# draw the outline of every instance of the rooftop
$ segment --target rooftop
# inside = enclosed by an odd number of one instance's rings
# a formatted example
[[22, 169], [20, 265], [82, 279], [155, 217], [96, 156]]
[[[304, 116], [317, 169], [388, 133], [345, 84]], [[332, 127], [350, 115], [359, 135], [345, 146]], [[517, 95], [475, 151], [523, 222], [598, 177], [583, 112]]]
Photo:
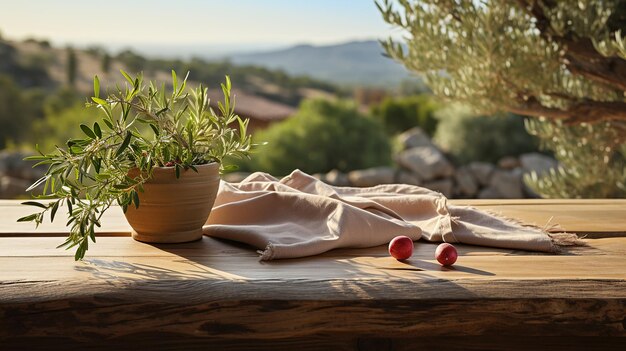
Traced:
[[[231, 94], [236, 98], [235, 111], [239, 116], [270, 122], [283, 120], [294, 114], [296, 110], [294, 107], [267, 99], [262, 97], [246, 93], [241, 90], [234, 89]], [[210, 89], [207, 93], [210, 100], [210, 106], [215, 109], [217, 106], [217, 101], [223, 101], [223, 96], [222, 91], [218, 89]]]

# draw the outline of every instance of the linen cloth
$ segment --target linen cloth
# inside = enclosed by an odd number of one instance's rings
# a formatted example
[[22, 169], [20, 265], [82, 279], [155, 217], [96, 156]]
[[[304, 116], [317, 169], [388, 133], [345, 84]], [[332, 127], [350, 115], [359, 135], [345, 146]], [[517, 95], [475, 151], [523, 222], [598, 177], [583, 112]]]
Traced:
[[446, 196], [422, 187], [399, 184], [388, 184], [365, 188], [341, 187], [332, 186], [296, 169], [289, 176], [277, 179], [265, 173], [255, 172], [240, 183], [221, 182], [217, 197], [212, 211], [203, 230], [205, 235], [246, 243], [260, 250], [261, 260], [293, 258], [315, 255], [337, 248], [362, 248], [388, 244], [391, 239], [399, 235], [405, 235], [416, 241], [459, 243], [503, 248], [550, 252], [556, 252], [557, 248], [548, 234], [537, 227], [523, 226], [517, 221], [504, 218], [469, 207], [448, 205]]

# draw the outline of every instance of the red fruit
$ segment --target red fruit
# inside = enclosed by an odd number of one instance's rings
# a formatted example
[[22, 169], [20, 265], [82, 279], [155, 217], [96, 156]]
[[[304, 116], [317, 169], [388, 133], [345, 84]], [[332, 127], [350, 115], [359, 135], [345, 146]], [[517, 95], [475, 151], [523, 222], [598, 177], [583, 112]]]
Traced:
[[398, 260], [403, 260], [407, 259], [412, 256], [414, 245], [412, 239], [406, 236], [397, 236], [390, 241], [388, 248], [390, 255]]
[[458, 258], [458, 254], [456, 248], [452, 245], [448, 243], [441, 243], [436, 249], [435, 253], [435, 257], [440, 264], [444, 266], [449, 266], [454, 264]]
[[168, 167], [172, 167], [176, 164], [172, 161], [169, 161], [163, 166]]

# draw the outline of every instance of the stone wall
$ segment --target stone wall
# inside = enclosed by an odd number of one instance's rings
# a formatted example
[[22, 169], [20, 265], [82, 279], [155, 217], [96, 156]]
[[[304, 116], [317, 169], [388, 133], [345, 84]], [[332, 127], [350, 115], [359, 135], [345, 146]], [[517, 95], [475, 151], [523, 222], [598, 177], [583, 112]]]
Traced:
[[[402, 149], [394, 156], [395, 167], [377, 167], [344, 173], [334, 170], [324, 174], [315, 174], [316, 177], [331, 185], [363, 187], [393, 183], [401, 183], [421, 186], [438, 191], [450, 198], [515, 198], [538, 197], [525, 187], [522, 180], [523, 175], [533, 171], [542, 174], [557, 166], [557, 162], [552, 158], [536, 153], [525, 154], [519, 157], [504, 157], [496, 164], [473, 162], [467, 165], [456, 167], [430, 139], [427, 135], [418, 128], [414, 128], [400, 135], [397, 139]], [[0, 198], [13, 198], [30, 196], [24, 190], [43, 175], [46, 167], [31, 168], [32, 162], [23, 161], [26, 153], [2, 151], [0, 155]], [[225, 180], [233, 182], [241, 181], [248, 173], [233, 173], [225, 176]]]
[[[400, 183], [422, 186], [440, 192], [450, 198], [529, 198], [538, 196], [525, 186], [522, 179], [524, 174], [534, 171], [541, 174], [557, 167], [557, 161], [545, 155], [537, 153], [524, 154], [519, 157], [504, 157], [496, 164], [481, 162], [473, 162], [467, 165], [456, 167], [430, 139], [425, 133], [418, 128], [414, 128], [400, 135], [398, 139], [402, 149], [394, 156], [395, 167], [377, 167], [344, 173], [334, 170], [324, 174], [315, 174], [314, 176], [331, 185], [363, 187], [374, 186], [379, 184]], [[243, 173], [226, 174], [225, 181], [238, 182], [249, 174]]]
[[18, 151], [9, 151], [5, 150], [0, 152], [0, 199], [20, 198], [31, 197], [25, 190], [33, 183], [44, 175], [46, 168], [42, 167], [32, 168], [33, 162], [24, 161], [23, 158], [32, 154]]
[[[537, 153], [524, 154], [519, 157], [504, 157], [496, 164], [481, 162], [473, 162], [469, 164], [457, 167], [446, 157], [444, 152], [437, 147], [424, 132], [418, 128], [414, 128], [398, 136], [401, 149], [394, 158], [397, 167], [380, 167], [363, 170], [352, 171], [345, 175], [335, 171], [326, 174], [318, 175], [321, 179], [331, 184], [353, 186], [369, 186], [388, 183], [401, 183], [417, 185], [438, 191], [450, 198], [515, 198], [538, 197], [524, 185], [522, 178], [525, 173], [535, 172], [542, 174], [557, 166], [556, 160], [544, 155]], [[341, 179], [341, 184], [337, 184], [337, 179]]]

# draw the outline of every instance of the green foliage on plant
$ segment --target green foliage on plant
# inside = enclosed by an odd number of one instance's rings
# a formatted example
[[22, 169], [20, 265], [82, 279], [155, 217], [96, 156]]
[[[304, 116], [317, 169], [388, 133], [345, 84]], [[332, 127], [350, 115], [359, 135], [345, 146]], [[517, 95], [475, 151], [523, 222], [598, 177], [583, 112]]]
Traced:
[[477, 114], [468, 106], [457, 104], [453, 104], [435, 113], [439, 123], [434, 139], [436, 143], [454, 157], [457, 162], [464, 163], [475, 161], [496, 162], [503, 156], [514, 156], [537, 150], [536, 140], [525, 131], [523, 119], [519, 116], [509, 114], [502, 116], [488, 116]]
[[[613, 154], [616, 144], [626, 139], [626, 2], [619, 0], [552, 1], [544, 0], [437, 1], [433, 0], [382, 0], [377, 4], [385, 21], [402, 30], [405, 39], [402, 43], [389, 39], [383, 43], [387, 54], [402, 63], [409, 69], [423, 74], [427, 83], [436, 95], [465, 103], [487, 114], [497, 111], [506, 111], [522, 115], [541, 117], [554, 121], [567, 121], [568, 124], [530, 123], [530, 130], [542, 139], [546, 148], [555, 151], [556, 157], [562, 159], [563, 169], [541, 179], [531, 178], [527, 179], [541, 195], [553, 197], [619, 196], [621, 166], [602, 150], [609, 145]], [[478, 140], [488, 135], [499, 138], [485, 129]], [[599, 122], [595, 127], [585, 122]]]
[[535, 172], [525, 176], [524, 181], [532, 190], [544, 197], [551, 198], [626, 198], [626, 144], [621, 142], [615, 126], [610, 123], [586, 124], [572, 126], [557, 122], [534, 120], [528, 120], [526, 126], [529, 132], [540, 139], [542, 148], [552, 150], [559, 163], [559, 168], [539, 177]]
[[[48, 202], [29, 201], [24, 204], [39, 207], [41, 211], [19, 219], [19, 221], [33, 221], [38, 225], [43, 221], [44, 215], [49, 214], [52, 221], [61, 206], [67, 206], [70, 230], [69, 238], [59, 247], [76, 248], [75, 260], [83, 258], [88, 247], [89, 238], [95, 242], [95, 227], [100, 226], [101, 215], [116, 202], [126, 210], [128, 206], [140, 206], [138, 192], [142, 192], [144, 183], [149, 180], [153, 167], [173, 166], [177, 177], [186, 169], [196, 170], [194, 166], [219, 161], [222, 171], [230, 168], [221, 162], [226, 156], [247, 157], [251, 146], [251, 138], [246, 132], [248, 121], [234, 114], [235, 101], [230, 97], [231, 85], [229, 77], [222, 86], [224, 101], [218, 103], [220, 113], [215, 113], [209, 106], [206, 87], [200, 86], [194, 89], [187, 89], [186, 79], [180, 82], [172, 70], [172, 90], [168, 91], [155, 83], [144, 84], [141, 74], [133, 78], [122, 71], [126, 81], [125, 88], [116, 87], [116, 92], [100, 98], [100, 85], [97, 75], [94, 80], [94, 94], [91, 105], [103, 112], [97, 123], [79, 124], [83, 134], [81, 138], [68, 140], [65, 148], [57, 147], [55, 151], [26, 158], [48, 166], [46, 175], [33, 184], [27, 192], [43, 185], [42, 194], [36, 197], [52, 201]], [[128, 175], [131, 169], [139, 169], [139, 175], [133, 178]], [[230, 128], [235, 123], [239, 129]]]
[[297, 168], [309, 173], [325, 172], [334, 169], [345, 171], [381, 165], [390, 164], [390, 145], [382, 127], [377, 121], [359, 113], [354, 105], [346, 102], [317, 99], [304, 101], [296, 115], [257, 134], [260, 140], [267, 141], [268, 145], [254, 157], [254, 168], [278, 175], [285, 175]]
[[404, 39], [401, 43], [390, 39], [383, 43], [387, 54], [402, 63], [410, 70], [423, 74], [427, 83], [436, 95], [463, 102], [487, 114], [502, 110], [524, 115], [541, 116], [551, 119], [567, 119], [571, 122], [596, 121], [626, 119], [626, 4], [621, 0], [585, 0], [575, 1], [522, 0], [458, 1], [424, 0], [382, 0], [377, 4], [385, 21], [401, 30]]
[[433, 135], [437, 127], [437, 120], [434, 116], [437, 106], [430, 95], [418, 95], [416, 96], [397, 98], [386, 97], [380, 104], [374, 105], [371, 109], [371, 114], [382, 121], [388, 134], [394, 134], [405, 131], [413, 127], [418, 126], [429, 135]]

